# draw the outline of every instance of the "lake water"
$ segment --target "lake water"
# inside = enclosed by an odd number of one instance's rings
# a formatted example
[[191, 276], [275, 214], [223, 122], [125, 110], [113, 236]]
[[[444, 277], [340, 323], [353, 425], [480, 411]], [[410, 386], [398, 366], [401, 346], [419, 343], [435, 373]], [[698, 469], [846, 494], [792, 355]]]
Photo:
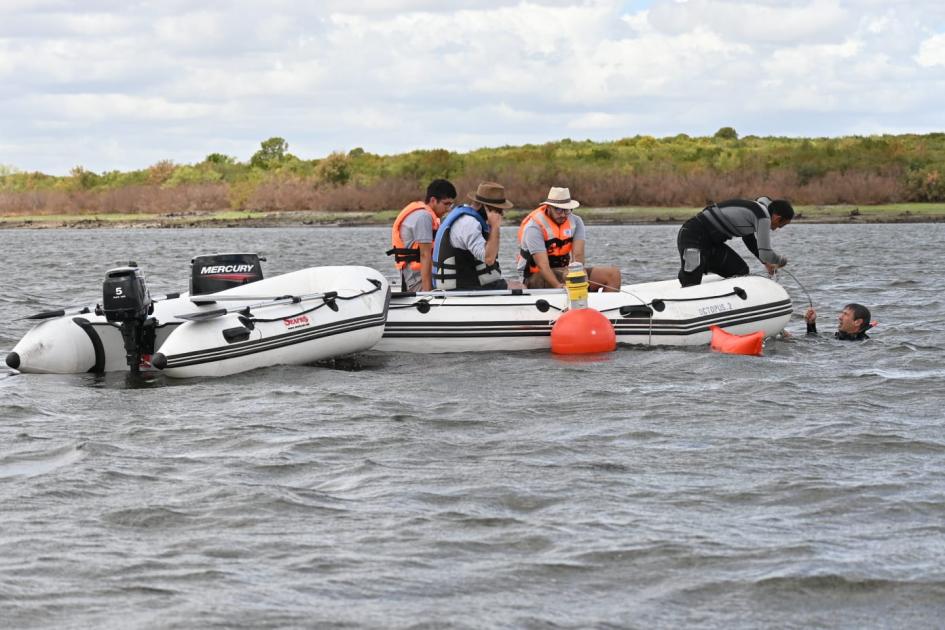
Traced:
[[[768, 341], [763, 358], [719, 355], [705, 349], [623, 348], [597, 361], [563, 362], [546, 353], [422, 356], [368, 354], [330, 366], [277, 367], [220, 379], [178, 381], [117, 375], [0, 375], [0, 626], [15, 628], [513, 627], [572, 628], [942, 627], [945, 610], [945, 375], [944, 224], [910, 225], [793, 225], [775, 234], [774, 243], [819, 310], [821, 332], [830, 333], [843, 303], [860, 300], [880, 323], [865, 344], [803, 337], [806, 295], [790, 277], [781, 278], [795, 302], [794, 339]], [[134, 259], [143, 267], [153, 294], [186, 288], [190, 256], [217, 251], [257, 251], [267, 256], [266, 275], [322, 264], [365, 264], [387, 270], [388, 228], [238, 228], [190, 230], [0, 230], [6, 270], [0, 285], [0, 356], [5, 356], [30, 325], [18, 318], [54, 306], [98, 299], [105, 270]], [[588, 262], [620, 264], [626, 284], [675, 276], [675, 226], [590, 227]], [[511, 270], [514, 228], [505, 229], [501, 262]]]

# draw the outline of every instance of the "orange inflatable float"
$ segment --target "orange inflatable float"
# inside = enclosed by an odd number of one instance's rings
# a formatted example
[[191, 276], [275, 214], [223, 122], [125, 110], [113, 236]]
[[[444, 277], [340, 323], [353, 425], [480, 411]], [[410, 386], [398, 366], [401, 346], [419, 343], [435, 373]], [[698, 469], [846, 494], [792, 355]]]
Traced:
[[553, 353], [565, 355], [611, 352], [616, 349], [616, 337], [613, 325], [607, 317], [595, 309], [587, 308], [566, 311], [559, 316], [552, 328], [551, 335], [551, 348]]
[[738, 335], [730, 333], [713, 324], [710, 328], [712, 335], [710, 346], [713, 351], [724, 353], [761, 356], [763, 348], [764, 331], [759, 331], [746, 335]]

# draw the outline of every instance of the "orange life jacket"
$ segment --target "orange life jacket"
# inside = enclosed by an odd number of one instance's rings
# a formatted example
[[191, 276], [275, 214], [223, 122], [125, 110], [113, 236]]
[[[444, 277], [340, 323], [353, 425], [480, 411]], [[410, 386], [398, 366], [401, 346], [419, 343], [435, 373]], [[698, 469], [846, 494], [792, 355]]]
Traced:
[[549, 217], [546, 212], [547, 205], [541, 205], [527, 216], [520, 225], [518, 233], [518, 239], [520, 250], [518, 256], [526, 261], [524, 276], [526, 278], [533, 274], [538, 273], [539, 269], [532, 255], [524, 247], [523, 238], [526, 227], [530, 222], [534, 222], [542, 231], [551, 268], [559, 268], [566, 267], [570, 264], [573, 236], [573, 230], [569, 215], [565, 222], [559, 225]]
[[409, 264], [411, 270], [421, 271], [419, 244], [415, 242], [408, 248], [402, 240], [400, 229], [403, 222], [408, 216], [417, 211], [425, 211], [429, 213], [432, 219], [434, 237], [440, 224], [440, 220], [432, 209], [424, 202], [418, 201], [409, 204], [399, 213], [392, 227], [391, 238], [392, 248], [385, 253], [389, 255], [393, 255], [397, 269], [402, 270]]

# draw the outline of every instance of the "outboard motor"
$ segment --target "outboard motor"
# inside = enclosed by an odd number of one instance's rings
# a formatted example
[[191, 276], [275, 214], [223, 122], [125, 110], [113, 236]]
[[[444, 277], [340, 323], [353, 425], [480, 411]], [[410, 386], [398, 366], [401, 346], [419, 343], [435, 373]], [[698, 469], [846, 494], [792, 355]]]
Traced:
[[139, 372], [142, 355], [151, 355], [154, 351], [155, 331], [155, 319], [148, 317], [152, 311], [152, 302], [142, 273], [135, 262], [129, 262], [128, 267], [120, 267], [107, 271], [103, 287], [103, 298], [102, 311], [109, 322], [118, 324], [123, 338], [127, 362], [132, 372]]
[[198, 256], [192, 259], [191, 264], [190, 295], [195, 296], [209, 294], [263, 279], [263, 275], [260, 262], [265, 260], [256, 254], [238, 253], [224, 253]]

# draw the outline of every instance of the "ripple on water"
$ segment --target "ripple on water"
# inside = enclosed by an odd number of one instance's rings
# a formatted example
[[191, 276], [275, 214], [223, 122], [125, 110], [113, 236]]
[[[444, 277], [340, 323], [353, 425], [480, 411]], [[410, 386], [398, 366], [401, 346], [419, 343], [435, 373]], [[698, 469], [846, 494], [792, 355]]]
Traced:
[[157, 530], [172, 529], [197, 526], [200, 519], [197, 515], [180, 510], [159, 506], [141, 506], [143, 507], [125, 508], [108, 511], [102, 516], [103, 520], [111, 525], [144, 530]]
[[[370, 353], [353, 361], [259, 370], [223, 379], [128, 379], [125, 375], [11, 378], [0, 371], [0, 469], [23, 477], [0, 481], [5, 527], [0, 527], [0, 555], [11, 578], [0, 584], [4, 620], [10, 627], [115, 626], [115, 610], [130, 627], [626, 627], [939, 627], [942, 606], [945, 440], [941, 434], [944, 299], [927, 269], [944, 267], [937, 259], [902, 256], [901, 237], [940, 241], [943, 226], [875, 228], [800, 225], [777, 234], [779, 250], [792, 259], [824, 322], [821, 338], [806, 338], [801, 317], [807, 298], [791, 288], [797, 312], [787, 327], [796, 337], [767, 343], [764, 358], [714, 355], [702, 348], [622, 348], [598, 363], [562, 362], [542, 352], [399, 356]], [[35, 285], [0, 288], [0, 311], [17, 315], [71, 302], [79, 287], [100, 288], [101, 274], [81, 267], [133, 242], [156, 293], [186, 285], [186, 261], [199, 250], [268, 249], [283, 272], [310, 264], [311, 239], [323, 238], [357, 261], [390, 267], [383, 253], [390, 229], [274, 230], [126, 231], [18, 233], [36, 254], [11, 272]], [[616, 228], [595, 225], [595, 254], [623, 267], [633, 281], [675, 276], [675, 226]], [[832, 340], [835, 313], [850, 299], [869, 305], [881, 323], [866, 344]], [[67, 277], [34, 261], [62, 260], [62, 250], [77, 262]], [[2, 328], [0, 346], [11, 343], [29, 327], [24, 321]], [[504, 255], [515, 255], [514, 227]]]
[[0, 454], [0, 478], [23, 477], [34, 477], [50, 473], [58, 469], [72, 465], [82, 460], [86, 455], [85, 442], [75, 442], [52, 448], [22, 450]]

